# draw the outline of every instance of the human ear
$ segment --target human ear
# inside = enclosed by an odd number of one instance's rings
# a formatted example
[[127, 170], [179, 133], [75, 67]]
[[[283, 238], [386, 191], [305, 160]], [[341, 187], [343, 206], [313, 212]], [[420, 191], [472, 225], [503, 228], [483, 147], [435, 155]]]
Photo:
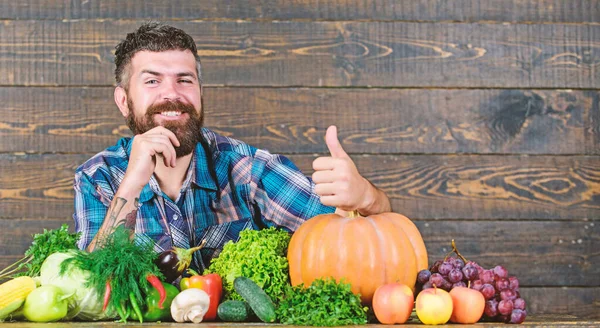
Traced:
[[114, 100], [123, 116], [126, 117], [128, 116], [130, 110], [128, 104], [127, 92], [125, 91], [123, 87], [119, 86], [118, 85], [115, 89], [114, 94]]

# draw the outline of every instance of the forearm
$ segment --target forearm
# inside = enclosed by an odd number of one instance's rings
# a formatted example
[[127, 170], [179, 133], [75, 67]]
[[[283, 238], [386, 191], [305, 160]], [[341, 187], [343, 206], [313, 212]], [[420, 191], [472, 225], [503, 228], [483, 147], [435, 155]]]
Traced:
[[122, 185], [115, 195], [107, 211], [107, 213], [100, 228], [88, 246], [86, 250], [90, 252], [94, 251], [101, 241], [113, 231], [118, 226], [122, 225], [133, 233], [135, 226], [135, 222], [137, 214], [139, 194], [141, 193], [137, 191], [129, 191], [126, 187]]

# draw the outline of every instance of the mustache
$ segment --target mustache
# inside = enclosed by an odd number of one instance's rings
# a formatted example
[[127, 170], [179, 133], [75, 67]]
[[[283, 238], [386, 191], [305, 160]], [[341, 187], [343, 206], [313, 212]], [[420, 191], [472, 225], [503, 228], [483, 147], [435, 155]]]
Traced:
[[147, 110], [146, 115], [151, 116], [155, 114], [158, 114], [165, 111], [179, 111], [182, 113], [189, 113], [187, 114], [193, 113], [196, 111], [195, 107], [191, 104], [187, 104], [177, 100], [175, 101], [166, 101], [162, 103], [151, 105]]

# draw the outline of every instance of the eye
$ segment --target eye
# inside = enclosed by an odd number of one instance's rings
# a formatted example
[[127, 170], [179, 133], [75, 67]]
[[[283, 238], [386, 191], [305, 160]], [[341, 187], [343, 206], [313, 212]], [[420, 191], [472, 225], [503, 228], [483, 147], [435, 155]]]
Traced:
[[149, 80], [144, 83], [146, 84], [154, 84], [158, 83], [158, 80], [154, 79], [150, 80]]
[[179, 82], [184, 83], [192, 83], [194, 82], [188, 79], [180, 79]]

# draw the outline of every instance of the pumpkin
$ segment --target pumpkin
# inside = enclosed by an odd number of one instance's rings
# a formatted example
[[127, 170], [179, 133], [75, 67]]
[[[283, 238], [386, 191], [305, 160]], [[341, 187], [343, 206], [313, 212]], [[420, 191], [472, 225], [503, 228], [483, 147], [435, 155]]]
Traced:
[[308, 287], [315, 279], [330, 277], [350, 283], [353, 293], [360, 294], [363, 304], [371, 304], [374, 293], [379, 286], [389, 283], [398, 283], [407, 285], [414, 291], [418, 271], [428, 268], [427, 252], [420, 233], [415, 225], [405, 216], [395, 213], [385, 213], [363, 217], [354, 211], [346, 217], [336, 214], [324, 214], [316, 216], [303, 223], [293, 235], [290, 241], [287, 255], [292, 286], [303, 284]]

